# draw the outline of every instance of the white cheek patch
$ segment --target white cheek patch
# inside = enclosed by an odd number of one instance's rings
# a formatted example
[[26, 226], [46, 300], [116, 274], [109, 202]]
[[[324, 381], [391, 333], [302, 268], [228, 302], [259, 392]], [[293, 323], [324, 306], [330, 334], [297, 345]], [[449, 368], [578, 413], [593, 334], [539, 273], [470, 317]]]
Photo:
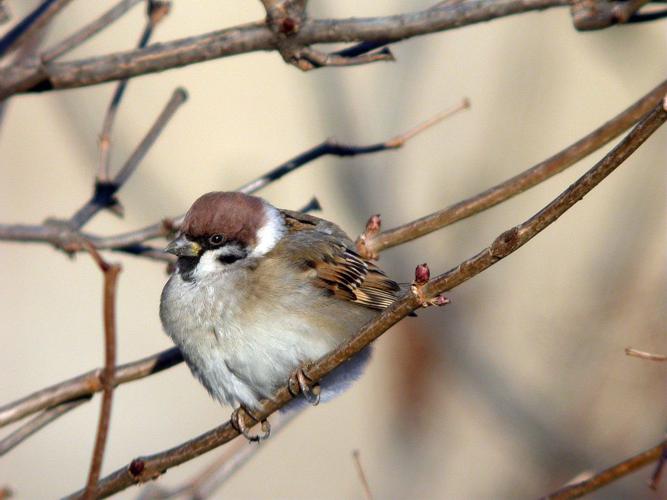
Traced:
[[265, 208], [266, 223], [257, 231], [257, 243], [250, 256], [255, 257], [261, 256], [271, 251], [280, 240], [284, 234], [286, 230], [282, 216], [276, 208], [267, 204]]
[[218, 261], [223, 249], [218, 249], [205, 251], [201, 256], [193, 272], [193, 277], [197, 280], [201, 280], [216, 274], [220, 273], [223, 266], [219, 260]]

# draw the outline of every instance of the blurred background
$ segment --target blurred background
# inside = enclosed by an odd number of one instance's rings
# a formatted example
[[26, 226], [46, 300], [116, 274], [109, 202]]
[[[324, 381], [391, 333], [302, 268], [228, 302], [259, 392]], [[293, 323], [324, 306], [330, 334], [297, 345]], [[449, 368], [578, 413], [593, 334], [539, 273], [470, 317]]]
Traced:
[[[665, 127], [612, 175], [550, 228], [511, 256], [448, 294], [453, 304], [405, 320], [378, 340], [369, 370], [353, 388], [333, 402], [309, 409], [262, 446], [256, 456], [217, 491], [213, 498], [361, 499], [364, 495], [351, 454], [357, 448], [375, 498], [533, 498], [550, 492], [583, 472], [602, 469], [659, 442], [665, 430], [667, 365], [625, 356], [625, 346], [667, 354]], [[324, 209], [321, 215], [340, 224], [353, 237], [362, 231], [369, 214], [380, 213], [387, 229], [468, 197], [541, 161], [603, 123], [663, 80], [667, 71], [667, 25], [663, 21], [582, 34], [573, 30], [567, 8], [512, 17], [393, 44], [397, 62], [303, 73], [285, 64], [277, 53], [251, 53], [133, 79], [118, 114], [112, 139], [112, 166], [119, 167], [147, 130], [176, 86], [185, 86], [190, 96], [119, 196], [127, 212], [122, 220], [103, 212], [86, 227], [90, 232], [113, 235], [182, 213], [198, 195], [211, 190], [234, 188], [330, 136], [356, 145], [383, 141], [469, 96], [473, 108], [419, 135], [402, 150], [349, 159], [323, 158], [259, 193], [278, 207], [297, 209], [316, 194]], [[101, 274], [86, 255], [71, 259], [45, 245], [0, 242], [0, 405], [103, 364]], [[114, 83], [80, 89], [19, 96], [9, 102], [0, 135], [0, 220], [5, 223], [39, 223], [47, 217], [68, 217], [89, 197], [97, 162], [97, 139]], [[213, 402], [183, 364], [116, 390], [103, 475], [136, 457], [169, 448], [224, 422], [232, 411]], [[59, 497], [85, 485], [99, 412], [99, 395], [0, 458], [0, 486], [10, 486], [17, 498], [35, 499]], [[433, 273], [444, 272], [490, 243], [497, 234], [532, 215], [589, 168], [608, 148], [545, 183], [489, 211], [382, 254], [380, 263], [397, 281], [411, 281], [416, 263], [428, 262]], [[117, 307], [119, 363], [129, 362], [171, 346], [157, 318], [159, 295], [166, 278], [164, 264], [110, 253], [108, 260], [122, 263]], [[167, 41], [259, 19], [265, 15], [259, 1], [175, 1], [170, 15], [157, 29], [153, 41]], [[64, 59], [73, 59], [133, 48], [145, 23], [142, 5]], [[394, 14], [428, 7], [428, 1], [310, 1], [310, 16], [335, 18]], [[109, 1], [73, 1], [54, 21], [44, 45], [58, 41], [115, 4]], [[593, 498], [667, 498], [666, 484], [655, 494], [646, 487], [650, 467], [599, 491]], [[224, 453], [223, 447], [167, 472], [157, 485], [177, 487]], [[36, 0], [5, 1], [15, 21], [38, 4]], [[117, 498], [137, 498], [142, 489], [130, 488]]]

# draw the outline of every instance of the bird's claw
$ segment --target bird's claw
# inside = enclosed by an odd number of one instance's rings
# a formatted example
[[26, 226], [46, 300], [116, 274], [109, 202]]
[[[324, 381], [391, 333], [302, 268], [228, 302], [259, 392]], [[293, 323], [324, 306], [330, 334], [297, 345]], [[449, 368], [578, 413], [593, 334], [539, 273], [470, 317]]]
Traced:
[[[253, 413], [243, 406], [240, 406], [234, 410], [230, 418], [231, 425], [250, 442], [257, 442], [268, 439], [270, 437], [271, 427], [267, 419], [259, 420]], [[249, 429], [246, 425], [243, 413], [247, 415], [252, 419], [260, 423], [263, 434], [251, 435]]]
[[319, 383], [313, 384], [312, 380], [305, 374], [303, 368], [298, 368], [292, 375], [289, 380], [288, 385], [289, 390], [293, 397], [297, 397], [299, 393], [303, 394], [304, 399], [313, 406], [319, 405], [321, 390]]

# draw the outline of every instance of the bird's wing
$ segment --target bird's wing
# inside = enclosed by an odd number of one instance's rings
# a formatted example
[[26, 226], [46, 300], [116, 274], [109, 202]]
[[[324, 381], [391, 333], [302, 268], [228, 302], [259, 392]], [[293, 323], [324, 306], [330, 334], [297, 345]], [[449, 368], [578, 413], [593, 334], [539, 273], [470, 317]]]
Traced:
[[305, 214], [283, 211], [289, 233], [281, 242], [282, 251], [289, 252], [293, 260], [300, 269], [313, 275], [313, 285], [326, 290], [339, 299], [349, 301], [373, 309], [382, 310], [394, 301], [400, 291], [399, 285], [385, 275], [383, 271], [373, 263], [363, 258], [354, 251], [353, 243], [345, 233], [333, 223]]

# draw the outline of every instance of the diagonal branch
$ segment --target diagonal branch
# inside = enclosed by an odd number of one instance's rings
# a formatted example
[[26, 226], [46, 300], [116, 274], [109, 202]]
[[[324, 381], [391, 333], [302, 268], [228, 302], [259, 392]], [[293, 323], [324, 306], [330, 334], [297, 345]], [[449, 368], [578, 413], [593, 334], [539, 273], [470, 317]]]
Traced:
[[660, 459], [663, 455], [667, 446], [667, 440], [652, 448], [644, 451], [594, 475], [590, 478], [583, 481], [567, 485], [556, 491], [542, 498], [542, 500], [565, 500], [578, 498], [597, 490], [610, 483]]
[[[105, 208], [117, 206], [118, 202], [115, 196], [136, 169], [141, 161], [179, 108], [187, 99], [187, 92], [182, 88], [177, 88], [152, 126], [114, 178], [110, 181], [102, 181], [98, 179], [94, 187], [94, 192], [90, 200], [77, 211], [68, 222], [69, 228], [79, 229], [85, 225], [92, 217]], [[94, 237], [90, 240], [99, 248]]]
[[[38, 391], [7, 405], [0, 407], [0, 427], [8, 425], [37, 412], [56, 406], [65, 402], [74, 400], [100, 392], [103, 388], [102, 375], [102, 369], [97, 369]], [[134, 381], [158, 373], [182, 362], [183, 358], [179, 350], [175, 347], [133, 362], [117, 366], [115, 371], [114, 384], [118, 385]]]
[[446, 208], [408, 223], [380, 233], [371, 238], [357, 241], [357, 249], [364, 255], [370, 258], [387, 249], [415, 239], [477, 214], [509, 199], [531, 188], [570, 167], [622, 133], [659, 102], [667, 92], [667, 81], [664, 81], [618, 115], [563, 150], [519, 174], [476, 195], [456, 203]]
[[[329, 155], [343, 157], [374, 153], [382, 151], [399, 149], [409, 140], [419, 133], [461, 110], [466, 109], [470, 104], [465, 98], [459, 105], [439, 113], [433, 117], [409, 130], [380, 143], [361, 146], [342, 144], [333, 139], [328, 139], [308, 150], [279, 165], [256, 179], [245, 184], [236, 190], [248, 194], [255, 193], [261, 189], [303, 166], [321, 157]], [[141, 229], [122, 234], [109, 237], [95, 238], [91, 240], [98, 249], [110, 249], [121, 248], [142, 243], [147, 240], [164, 236], [178, 227], [183, 220], [184, 214], [170, 220], [169, 228], [162, 222], [150, 225]], [[2, 239], [2, 228], [0, 224], [0, 239]]]
[[38, 6], [0, 39], [0, 58], [18, 49], [24, 44], [28, 42], [34, 35], [45, 27], [61, 9], [71, 2], [71, 0], [43, 0]]
[[121, 0], [118, 4], [87, 25], [41, 54], [41, 60], [44, 64], [52, 61], [79, 46], [99, 32], [112, 24], [132, 8], [144, 0]]
[[[361, 328], [356, 336], [333, 352], [320, 359], [308, 369], [306, 376], [315, 383], [336, 367], [347, 361], [399, 321], [427, 302], [436, 300], [442, 293], [455, 287], [482, 272], [521, 247], [555, 221], [603, 180], [628, 158], [641, 144], [667, 120], [667, 114], [661, 102], [647, 113], [626, 137], [601, 160], [573, 184], [540, 211], [524, 222], [502, 233], [489, 246], [452, 269], [419, 286], [414, 286], [386, 309], [376, 318]], [[234, 439], [240, 434], [230, 422], [220, 426], [187, 442], [160, 453], [135, 459], [128, 465], [119, 469], [100, 482], [98, 492], [102, 496], [108, 496], [124, 489], [133, 484], [156, 478], [169, 468], [180, 464]], [[263, 401], [263, 407], [254, 415], [262, 421], [293, 398], [288, 387], [284, 387], [275, 394], [273, 400]], [[242, 413], [247, 428], [251, 427], [258, 422]], [[78, 498], [82, 492], [76, 492], [70, 498]]]
[[91, 396], [82, 396], [82, 397], [61, 403], [46, 410], [34, 418], [0, 441], [0, 456], [4, 455], [32, 435], [61, 416], [76, 408], [89, 400]]
[[[98, 168], [97, 179], [97, 183], [105, 183], [110, 181], [109, 170], [111, 139], [111, 133], [117, 112], [128, 84], [128, 80], [124, 79], [119, 81], [113, 94], [103, 121], [103, 125], [99, 140], [99, 150], [100, 156]], [[149, 0], [148, 4], [146, 24], [137, 45], [139, 49], [146, 47], [158, 23], [162, 20], [169, 9], [169, 4], [155, 4], [155, 2]]]

